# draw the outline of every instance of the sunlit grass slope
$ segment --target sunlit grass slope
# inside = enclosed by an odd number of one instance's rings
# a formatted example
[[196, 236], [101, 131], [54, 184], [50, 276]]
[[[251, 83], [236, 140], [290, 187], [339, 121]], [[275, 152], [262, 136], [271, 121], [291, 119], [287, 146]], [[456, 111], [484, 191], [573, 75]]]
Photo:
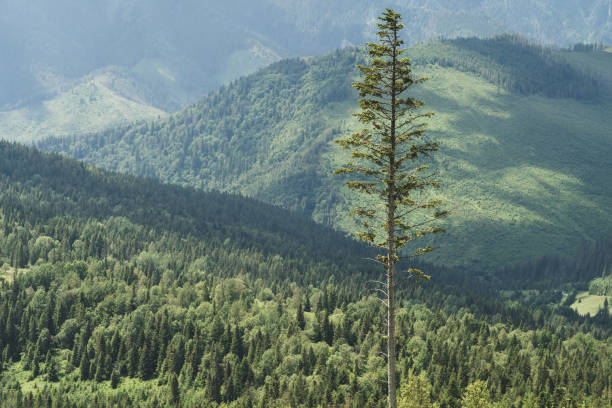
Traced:
[[[606, 52], [584, 53], [547, 50], [499, 38], [483, 44], [481, 40], [446, 42], [419, 46], [409, 50], [417, 73], [431, 79], [413, 90], [416, 96], [426, 102], [426, 108], [436, 113], [429, 126], [429, 135], [442, 145], [433, 165], [443, 186], [437, 193], [446, 199], [453, 212], [447, 223], [449, 232], [438, 241], [441, 248], [428, 259], [449, 264], [503, 265], [558, 252], [572, 253], [583, 240], [606, 238], [612, 230], [612, 119], [612, 96], [608, 86], [612, 78], [612, 54]], [[351, 114], [359, 109], [350, 83], [358, 76], [353, 66], [364, 61], [361, 51], [343, 50], [322, 57], [283, 61], [238, 81], [168, 119], [69, 140], [49, 140], [41, 147], [61, 151], [109, 168], [157, 177], [163, 180], [207, 189], [212, 188], [238, 192], [312, 215], [313, 219], [351, 231], [356, 227], [346, 211], [358, 199], [343, 188], [343, 181], [331, 172], [346, 160], [346, 155], [332, 141], [359, 128]]]
[[49, 99], [14, 110], [0, 111], [0, 139], [24, 142], [30, 142], [50, 136], [65, 136], [70, 134], [95, 132], [103, 130], [113, 126], [124, 125], [138, 121], [149, 120], [168, 115], [163, 111], [143, 103], [139, 103], [126, 98], [111, 90], [101, 83], [92, 80], [78, 85]]
[[[578, 294], [575, 302], [571, 306], [578, 314], [582, 315], [586, 315], [595, 316], [603, 307], [606, 296], [592, 295], [585, 291]], [[608, 296], [608, 303], [612, 302], [612, 297]], [[609, 306], [609, 312], [612, 313], [612, 307]]]

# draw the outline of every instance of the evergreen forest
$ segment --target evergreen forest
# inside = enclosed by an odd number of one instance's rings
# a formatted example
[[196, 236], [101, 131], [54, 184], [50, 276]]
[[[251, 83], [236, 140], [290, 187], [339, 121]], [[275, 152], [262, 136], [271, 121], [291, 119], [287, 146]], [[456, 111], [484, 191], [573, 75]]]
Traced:
[[[431, 78], [414, 90], [415, 97], [427, 102], [426, 108], [436, 113], [429, 121], [429, 132], [440, 144], [440, 152], [431, 162], [443, 183], [437, 194], [455, 207], [440, 249], [429, 256], [433, 262], [448, 265], [469, 265], [480, 270], [524, 263], [545, 255], [574, 254], [583, 243], [608, 239], [612, 224], [609, 176], [612, 172], [609, 112], [612, 108], [612, 53], [599, 49], [562, 50], [536, 45], [516, 36], [504, 35], [484, 40], [475, 38], [449, 40], [412, 46], [407, 51], [417, 74]], [[348, 48], [319, 57], [282, 60], [219, 89], [196, 104], [166, 118], [91, 134], [47, 139], [36, 144], [44, 150], [59, 151], [98, 166], [201, 189], [237, 192], [304, 214], [319, 222], [350, 233], [358, 228], [348, 211], [358, 200], [331, 172], [347, 159], [346, 153], [332, 141], [359, 128], [352, 115], [357, 109], [357, 95], [350, 86], [358, 74], [355, 66], [368, 60], [362, 49]]]
[[[76, 161], [4, 141], [0, 145], [0, 255], [3, 280], [0, 293], [1, 397], [6, 407], [174, 406], [197, 407], [381, 407], [385, 406], [383, 339], [384, 310], [368, 282], [376, 276], [375, 269], [360, 258], [369, 250], [340, 234], [298, 215], [241, 196], [195, 190], [93, 168]], [[603, 311], [592, 317], [578, 315], [558, 290], [547, 290], [532, 303], [501, 297], [497, 285], [511, 287], [505, 276], [512, 275], [515, 289], [526, 290], [533, 286], [560, 287], [545, 280], [562, 279], [569, 289], [600, 274], [600, 263], [609, 263], [610, 243], [585, 247], [583, 256], [565, 260], [543, 259], [540, 266], [498, 275], [497, 280], [465, 270], [423, 265], [434, 278], [425, 284], [402, 282], [398, 294], [398, 356], [400, 401], [411, 401], [418, 395], [442, 407], [464, 406], [473, 399], [498, 407], [608, 407], [611, 401], [611, 316]], [[564, 275], [540, 276], [541, 265], [553, 268], [554, 263], [575, 263]]]
[[369, 0], [233, 0], [101, 0], [97, 2], [28, 0], [0, 2], [0, 408], [612, 408], [612, 14], [612, 0], [397, 0], [377, 18], [379, 5]]

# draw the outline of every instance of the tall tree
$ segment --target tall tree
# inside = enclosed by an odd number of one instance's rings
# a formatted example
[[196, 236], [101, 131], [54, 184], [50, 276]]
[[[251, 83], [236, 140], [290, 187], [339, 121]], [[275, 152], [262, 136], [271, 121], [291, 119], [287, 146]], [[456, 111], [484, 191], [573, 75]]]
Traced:
[[[440, 186], [420, 160], [438, 150], [438, 143], [425, 140], [425, 121], [434, 113], [420, 113], [419, 109], [424, 103], [404, 94], [410, 87], [427, 79], [413, 77], [409, 59], [402, 56], [405, 50], [401, 48], [403, 42], [399, 37], [399, 32], [403, 27], [400, 14], [388, 8], [378, 19], [378, 43], [367, 43], [368, 51], [371, 58], [369, 65], [358, 67], [363, 77], [362, 81], [353, 84], [360, 94], [359, 104], [362, 111], [354, 115], [367, 127], [345, 139], [336, 141], [343, 147], [352, 151], [352, 161], [336, 171], [337, 174], [357, 174], [359, 179], [346, 182], [349, 188], [372, 197], [365, 205], [352, 209], [352, 213], [360, 218], [364, 229], [357, 233], [358, 237], [382, 251], [375, 260], [385, 266], [386, 282], [381, 282], [387, 310], [388, 407], [396, 408], [395, 285], [396, 264], [399, 260], [398, 253], [404, 246], [426, 235], [444, 231], [431, 223], [447, 215], [447, 211], [438, 210], [442, 201], [427, 199], [424, 190]], [[423, 255], [435, 249], [430, 245], [411, 248], [410, 257]], [[430, 278], [417, 268], [409, 268], [408, 275], [418, 278]]]

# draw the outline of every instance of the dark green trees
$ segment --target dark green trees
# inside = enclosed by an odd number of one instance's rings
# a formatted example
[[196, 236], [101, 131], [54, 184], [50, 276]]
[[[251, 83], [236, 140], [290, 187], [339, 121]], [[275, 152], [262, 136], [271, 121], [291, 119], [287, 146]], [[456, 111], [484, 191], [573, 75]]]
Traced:
[[[428, 167], [416, 163], [418, 159], [429, 156], [438, 149], [438, 144], [424, 140], [425, 120], [434, 114], [417, 112], [424, 103], [404, 94], [409, 87], [424, 80], [413, 78], [409, 58], [403, 58], [402, 40], [398, 36], [403, 25], [399, 14], [388, 8], [379, 19], [378, 43], [368, 43], [368, 52], [372, 60], [368, 66], [358, 66], [364, 79], [352, 85], [359, 90], [361, 111], [355, 115], [367, 128], [337, 142], [347, 149], [351, 149], [353, 160], [335, 172], [341, 174], [356, 174], [360, 178], [346, 182], [348, 187], [369, 196], [366, 204], [353, 210], [354, 214], [361, 218], [364, 230], [357, 234], [360, 238], [383, 251], [376, 259], [385, 266], [386, 282], [381, 282], [386, 298], [387, 318], [388, 404], [391, 408], [396, 408], [395, 327], [395, 266], [399, 259], [397, 254], [405, 245], [427, 234], [441, 232], [441, 227], [429, 226], [431, 222], [445, 216], [448, 212], [438, 210], [441, 201], [423, 199], [420, 192], [439, 185], [427, 171]], [[413, 255], [417, 256], [434, 250], [431, 245], [414, 249]], [[415, 277], [427, 277], [420, 270], [412, 268], [406, 272]]]

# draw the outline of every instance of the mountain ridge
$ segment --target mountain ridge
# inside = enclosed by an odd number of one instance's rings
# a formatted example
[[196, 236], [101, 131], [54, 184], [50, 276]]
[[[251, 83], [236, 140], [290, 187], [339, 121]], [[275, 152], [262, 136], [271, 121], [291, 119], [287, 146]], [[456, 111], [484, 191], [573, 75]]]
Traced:
[[[438, 262], [477, 264], [493, 259], [510, 264], [523, 262], [529, 258], [567, 251], [584, 240], [608, 238], [612, 195], [604, 188], [612, 142], [609, 136], [608, 112], [612, 99], [600, 82], [612, 78], [609, 68], [596, 75], [575, 62], [579, 54], [557, 50], [539, 52], [537, 47], [503, 37], [490, 40], [467, 39], [478, 53], [461, 47], [461, 41], [436, 43], [409, 48], [417, 73], [432, 78], [414, 93], [438, 114], [432, 119], [429, 134], [441, 140], [441, 157], [434, 162], [443, 184], [440, 194], [459, 210], [451, 221], [446, 246], [431, 256]], [[316, 220], [350, 232], [356, 228], [347, 211], [353, 197], [342, 188], [342, 181], [331, 172], [343, 163], [343, 154], [331, 142], [340, 135], [358, 129], [350, 114], [358, 109], [351, 83], [356, 76], [355, 65], [363, 62], [364, 55], [357, 49], [344, 49], [319, 58], [285, 60], [226, 86], [198, 103], [164, 120], [80, 137], [48, 140], [37, 145], [46, 149], [61, 151], [115, 170], [157, 177], [163, 180], [191, 186], [236, 191], [311, 215]], [[484, 50], [493, 50], [517, 61], [516, 68], [498, 72]], [[599, 52], [590, 54], [605, 68], [612, 55]], [[529, 74], [529, 84], [517, 89], [512, 83]], [[446, 59], [441, 65], [435, 64], [441, 48]], [[550, 63], [522, 64], [546, 57]]]

